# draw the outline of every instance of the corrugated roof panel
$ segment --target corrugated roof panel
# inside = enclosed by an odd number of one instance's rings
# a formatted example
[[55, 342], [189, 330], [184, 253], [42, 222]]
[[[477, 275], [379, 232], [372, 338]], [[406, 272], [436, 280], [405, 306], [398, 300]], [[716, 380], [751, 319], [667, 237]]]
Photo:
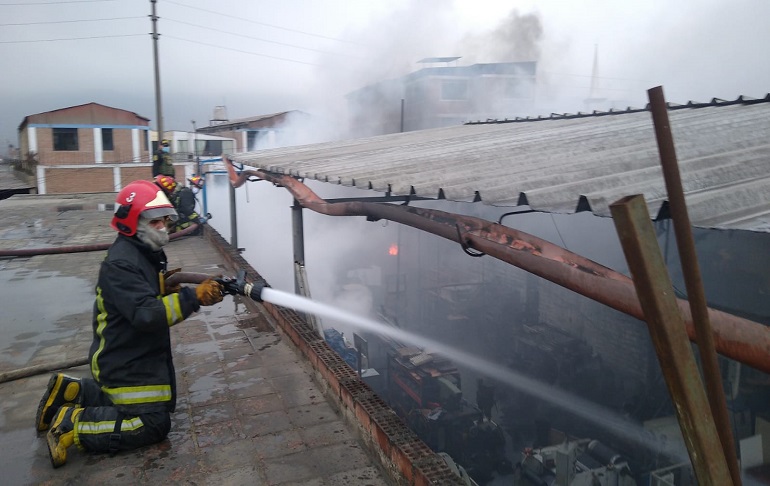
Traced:
[[[557, 116], [545, 119], [472, 124], [350, 140], [237, 154], [230, 157], [237, 162], [275, 172], [400, 195], [407, 195], [463, 201], [481, 200], [485, 204], [500, 206], [529, 205], [532, 209], [548, 212], [572, 212], [587, 209], [600, 216], [609, 216], [609, 205], [624, 196], [644, 193], [652, 216], [656, 216], [667, 196], [650, 111], [633, 110], [609, 114]], [[688, 205], [694, 205], [690, 219], [697, 226], [770, 231], [770, 143], [770, 96], [757, 102], [742, 98], [731, 102], [715, 102], [669, 109], [669, 117]]]

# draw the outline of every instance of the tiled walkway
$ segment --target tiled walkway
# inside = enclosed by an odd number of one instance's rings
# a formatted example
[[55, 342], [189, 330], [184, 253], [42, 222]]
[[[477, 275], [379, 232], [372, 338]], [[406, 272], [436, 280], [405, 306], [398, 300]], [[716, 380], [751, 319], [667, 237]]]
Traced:
[[[237, 298], [227, 297], [219, 305], [207, 307], [172, 329], [179, 396], [171, 432], [165, 442], [115, 456], [93, 455], [71, 448], [67, 464], [60, 469], [51, 468], [43, 435], [37, 436], [33, 426], [35, 409], [49, 377], [47, 373], [0, 383], [0, 467], [5, 485], [45, 484], [114, 485], [127, 484], [296, 485], [388, 485], [390, 481], [315, 383], [310, 366], [274, 327], [260, 307], [248, 307]], [[85, 358], [90, 341], [93, 286], [104, 251], [0, 259], [0, 284], [6, 297], [0, 297], [4, 325], [0, 327], [0, 373], [67, 359]], [[74, 199], [39, 196], [18, 196], [0, 202], [6, 224], [0, 231], [0, 250], [100, 243], [114, 239], [114, 232], [107, 226], [112, 213], [97, 204], [111, 202], [113, 195], [92, 195]], [[167, 248], [171, 266], [190, 272], [233, 274], [206, 238], [185, 237], [171, 242]], [[88, 368], [81, 366], [67, 371], [76, 376], [87, 376]]]

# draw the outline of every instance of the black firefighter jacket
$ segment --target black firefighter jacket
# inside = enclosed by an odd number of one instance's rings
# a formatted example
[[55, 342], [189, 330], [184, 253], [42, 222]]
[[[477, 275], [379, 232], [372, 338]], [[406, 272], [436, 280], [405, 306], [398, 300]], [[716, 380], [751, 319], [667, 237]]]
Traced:
[[170, 341], [170, 327], [186, 318], [200, 307], [194, 291], [190, 287], [166, 296], [161, 295], [161, 272], [165, 271], [166, 257], [164, 251], [154, 252], [135, 237], [118, 235], [101, 266], [97, 283], [93, 317], [93, 340], [89, 354], [92, 376], [119, 409], [134, 414], [157, 411], [174, 411], [176, 398], [175, 374]]
[[182, 186], [177, 188], [170, 197], [170, 201], [175, 208], [178, 214], [178, 219], [175, 224], [177, 230], [182, 230], [188, 227], [193, 223], [198, 223], [200, 217], [195, 210], [196, 200], [195, 196], [190, 188]]

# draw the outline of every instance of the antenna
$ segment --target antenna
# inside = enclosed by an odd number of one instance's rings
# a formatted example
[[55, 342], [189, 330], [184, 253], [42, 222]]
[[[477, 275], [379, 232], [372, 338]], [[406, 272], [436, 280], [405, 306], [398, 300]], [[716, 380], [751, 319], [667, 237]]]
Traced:
[[598, 45], [594, 44], [594, 55], [589, 96], [584, 101], [586, 107], [586, 111], [592, 111], [591, 107], [605, 102], [606, 98], [598, 96], [599, 87], [598, 84]]

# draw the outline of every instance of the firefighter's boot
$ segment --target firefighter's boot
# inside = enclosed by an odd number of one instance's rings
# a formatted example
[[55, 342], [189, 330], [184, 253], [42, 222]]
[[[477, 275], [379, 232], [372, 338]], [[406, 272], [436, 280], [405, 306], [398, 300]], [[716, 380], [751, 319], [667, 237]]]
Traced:
[[57, 373], [51, 376], [46, 390], [39, 404], [36, 415], [36, 428], [39, 432], [47, 430], [57, 411], [60, 407], [66, 404], [77, 404], [81, 394], [81, 386], [80, 379], [68, 376], [61, 373]]
[[55, 469], [65, 464], [67, 459], [67, 449], [74, 444], [75, 427], [78, 417], [84, 409], [73, 406], [62, 406], [57, 412], [50, 429], [47, 434], [47, 442], [51, 463]]

